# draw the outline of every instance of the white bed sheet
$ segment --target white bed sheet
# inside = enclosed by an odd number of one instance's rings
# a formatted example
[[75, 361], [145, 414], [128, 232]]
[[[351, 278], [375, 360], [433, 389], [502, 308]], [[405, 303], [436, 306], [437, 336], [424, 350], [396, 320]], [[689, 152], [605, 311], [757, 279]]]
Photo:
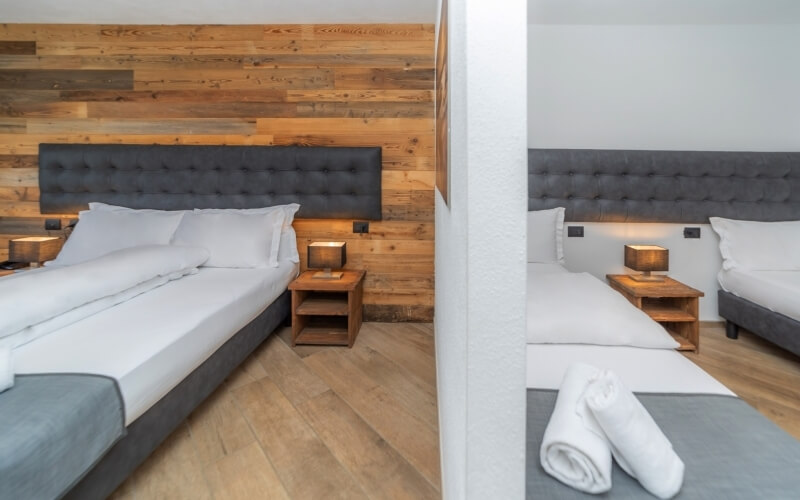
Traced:
[[762, 306], [768, 309], [800, 321], [800, 271], [754, 271], [734, 268], [729, 270], [721, 270], [718, 275], [718, 280], [723, 290]]
[[552, 389], [557, 390], [569, 365], [575, 362], [584, 362], [602, 369], [614, 370], [628, 388], [635, 392], [697, 394], [715, 394], [736, 396], [733, 392], [678, 352], [664, 349], [646, 349], [622, 346], [570, 345], [564, 344], [528, 344], [527, 349], [527, 388]]
[[14, 362], [17, 373], [89, 373], [110, 376], [118, 381], [125, 406], [126, 426], [133, 422], [173, 388], [187, 375], [201, 364], [234, 334], [265, 310], [287, 287], [298, 271], [298, 264], [285, 260], [276, 268], [243, 269], [201, 268], [198, 273], [170, 283], [70, 325], [16, 349]]

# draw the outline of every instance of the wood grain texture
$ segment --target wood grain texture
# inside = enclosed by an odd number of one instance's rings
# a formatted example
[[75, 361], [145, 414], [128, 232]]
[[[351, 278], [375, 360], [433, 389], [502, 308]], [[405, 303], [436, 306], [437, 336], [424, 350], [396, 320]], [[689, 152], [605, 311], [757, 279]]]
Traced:
[[741, 328], [738, 340], [733, 340], [726, 338], [724, 324], [702, 325], [700, 329], [703, 345], [702, 351], [698, 353], [685, 352], [681, 353], [712, 375], [764, 415], [796, 438], [800, 440], [800, 357], [793, 354]]
[[431, 321], [433, 315], [434, 25], [404, 24], [182, 26], [0, 24], [0, 257], [5, 256], [8, 235], [44, 234], [42, 217], [38, 210], [38, 147], [40, 143], [83, 143], [380, 146], [383, 154], [383, 221], [373, 221], [370, 234], [352, 234], [352, 221], [295, 221], [302, 252], [309, 241], [344, 239], [349, 242], [348, 269], [366, 269], [365, 308], [366, 319]]
[[[433, 326], [427, 323], [366, 324], [354, 347], [287, 346], [291, 341], [290, 327], [280, 328], [191, 415], [187, 423], [178, 430], [109, 497], [113, 500], [166, 498], [277, 499], [337, 498], [404, 499], [440, 499], [437, 402], [435, 386], [423, 382], [389, 357], [393, 354], [399, 359], [423, 355], [425, 371], [435, 371], [433, 352]], [[399, 345], [375, 340], [372, 348], [363, 341], [383, 333], [417, 340]]]
[[9, 55], [36, 55], [36, 41], [0, 41], [0, 54]]

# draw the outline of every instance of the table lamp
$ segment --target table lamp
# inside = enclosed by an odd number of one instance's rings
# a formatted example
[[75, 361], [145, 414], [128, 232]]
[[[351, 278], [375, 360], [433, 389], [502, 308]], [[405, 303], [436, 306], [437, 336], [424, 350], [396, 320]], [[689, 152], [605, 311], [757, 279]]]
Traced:
[[664, 281], [664, 275], [653, 275], [652, 271], [668, 271], [669, 256], [668, 249], [654, 245], [625, 245], [624, 250], [624, 265], [632, 270], [644, 272], [640, 275], [630, 275], [631, 279], [638, 281]]
[[312, 278], [319, 279], [340, 279], [344, 273], [340, 271], [336, 271], [332, 272], [332, 269], [340, 269], [346, 264], [346, 242], [313, 242], [308, 245], [308, 263], [307, 267], [310, 269], [323, 269], [323, 271], [314, 274]]
[[26, 237], [9, 240], [9, 261], [18, 262], [30, 263], [32, 267], [36, 267], [43, 262], [55, 259], [61, 249], [63, 242], [62, 238], [54, 237]]

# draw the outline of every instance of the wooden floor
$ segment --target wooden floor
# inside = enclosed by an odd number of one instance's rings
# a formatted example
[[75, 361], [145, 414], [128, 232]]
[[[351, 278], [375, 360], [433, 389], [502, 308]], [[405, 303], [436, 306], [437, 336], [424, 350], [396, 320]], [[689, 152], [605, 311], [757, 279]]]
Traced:
[[795, 437], [800, 439], [800, 358], [742, 329], [737, 340], [728, 339], [725, 335], [724, 325], [701, 326], [700, 354], [683, 353], [690, 359], [716, 378], [763, 414]]
[[113, 494], [113, 499], [269, 499], [366, 498], [417, 499], [440, 498], [440, 472], [433, 333], [432, 324], [406, 323], [365, 323], [353, 348], [298, 346], [290, 349], [288, 327], [269, 339]]
[[[353, 349], [309, 346], [288, 347], [289, 328], [272, 337], [141, 466], [113, 495], [114, 500], [143, 499], [389, 498], [439, 498], [440, 481], [434, 351], [432, 325], [415, 323], [365, 323]], [[743, 330], [738, 341], [728, 340], [721, 325], [702, 326], [700, 354], [683, 353], [792, 435], [800, 439], [800, 359]]]

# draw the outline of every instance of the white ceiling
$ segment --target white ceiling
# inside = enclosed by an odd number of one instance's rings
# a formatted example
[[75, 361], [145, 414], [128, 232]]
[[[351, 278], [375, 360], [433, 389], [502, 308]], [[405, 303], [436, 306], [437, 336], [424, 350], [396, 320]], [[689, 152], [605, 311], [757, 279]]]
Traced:
[[7, 23], [127, 24], [260, 24], [385, 23], [435, 23], [437, 0], [0, 0], [0, 22]]
[[796, 0], [528, 0], [528, 24], [615, 25], [724, 24], [791, 24], [800, 23], [800, 1]]

